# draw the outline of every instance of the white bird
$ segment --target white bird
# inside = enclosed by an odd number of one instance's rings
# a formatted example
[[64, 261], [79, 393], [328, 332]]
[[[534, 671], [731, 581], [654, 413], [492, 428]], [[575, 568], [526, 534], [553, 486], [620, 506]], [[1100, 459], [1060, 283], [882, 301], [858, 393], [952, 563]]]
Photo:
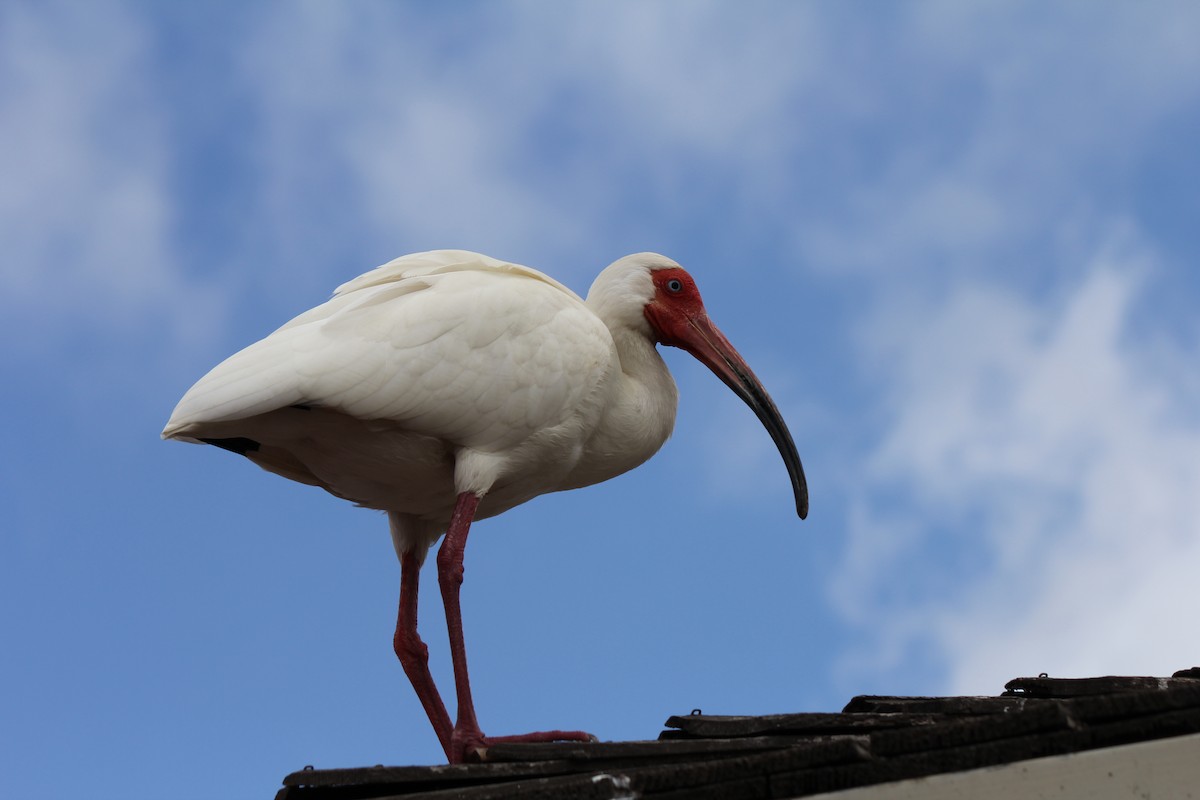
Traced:
[[[215, 445], [244, 456], [268, 471], [323, 489], [360, 506], [386, 511], [401, 567], [401, 591], [394, 646], [449, 759], [454, 764], [494, 742], [591, 739], [581, 731], [554, 731], [506, 737], [485, 737], [475, 717], [467, 671], [459, 601], [464, 547], [471, 521], [497, 515], [538, 495], [600, 483], [642, 464], [660, 448], [673, 430], [677, 388], [655, 344], [683, 347], [706, 365], [750, 406], [769, 431], [789, 470], [799, 517], [807, 516], [807, 488], [800, 459], [778, 410], [743, 359], [709, 319], [692, 277], [674, 261], [653, 253], [632, 254], [613, 263], [598, 275], [585, 301], [557, 281], [533, 269], [465, 251], [441, 250], [402, 256], [339, 287], [332, 298], [219, 364], [183, 395], [161, 435], [165, 438]], [[418, 575], [426, 553], [445, 531], [436, 561], [448, 625], [457, 694], [457, 721], [452, 723], [428, 669], [428, 652], [416, 629]]]

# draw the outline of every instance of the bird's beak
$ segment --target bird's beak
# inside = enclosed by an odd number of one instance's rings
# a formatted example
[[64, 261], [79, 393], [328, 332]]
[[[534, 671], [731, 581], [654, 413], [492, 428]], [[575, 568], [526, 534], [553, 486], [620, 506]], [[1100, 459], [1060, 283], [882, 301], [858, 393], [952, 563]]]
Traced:
[[663, 342], [685, 349], [708, 367], [752, 409], [769, 432], [786, 464], [791, 479], [799, 517], [804, 520], [808, 513], [808, 490], [802, 464], [789, 431], [778, 409], [758, 379], [734, 347], [709, 319], [706, 313], [687, 316], [687, 325], [677, 327], [675, 341]]

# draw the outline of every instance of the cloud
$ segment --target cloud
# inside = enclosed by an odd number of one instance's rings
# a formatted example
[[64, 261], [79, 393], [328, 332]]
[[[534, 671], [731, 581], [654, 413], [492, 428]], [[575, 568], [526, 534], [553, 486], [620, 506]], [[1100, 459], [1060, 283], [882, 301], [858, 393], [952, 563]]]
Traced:
[[1200, 650], [1179, 632], [1178, 621], [1199, 611], [1190, 576], [1200, 569], [1200, 398], [1193, 375], [1200, 342], [1167, 351], [1135, 313], [1144, 285], [1157, 275], [1152, 256], [1127, 246], [1106, 250], [1090, 262], [1081, 281], [1054, 302], [1041, 302], [988, 282], [969, 282], [911, 316], [879, 323], [866, 338], [876, 367], [884, 372], [882, 404], [890, 413], [885, 434], [869, 454], [855, 506], [846, 561], [831, 587], [844, 616], [869, 629], [876, 665], [888, 669], [934, 652], [946, 670], [943, 690], [994, 693], [1008, 677], [1045, 671], [1057, 675], [1168, 673], [1196, 662]]
[[146, 76], [152, 74], [149, 31], [120, 6], [82, 7], [48, 4], [8, 3], [0, 14], [0, 129], [5, 130], [5, 147], [0, 150], [0, 233], [5, 243], [5, 257], [0, 266], [0, 300], [7, 323], [37, 335], [21, 337], [21, 347], [35, 347], [85, 329], [109, 332], [139, 330], [149, 313], [166, 330], [187, 339], [208, 327], [191, 310], [195, 289], [182, 280], [172, 253], [173, 204], [167, 180], [168, 149], [162, 114]]
[[[1039, 4], [956, 4], [952, 2], [906, 5], [891, 30], [862, 33], [878, 51], [841, 90], [859, 97], [859, 107], [841, 109], [837, 121], [850, 152], [830, 152], [830, 163], [838, 169], [839, 192], [811, 205], [794, 230], [796, 247], [813, 266], [841, 274], [896, 275], [910, 281], [914, 270], [933, 276], [1004, 269], [1023, 277], [1068, 263], [1078, 266], [1122, 208], [1153, 144], [1152, 133], [1200, 96], [1200, 55], [1179, 32], [1200, 21], [1200, 10], [1193, 4], [1151, 4], [1164, 13], [1147, 13], [1147, 7], [1107, 7], [1102, 14], [1090, 7], [1063, 5], [1049, 11]], [[1071, 29], [1069, 41], [1052, 32]]]
[[[1159, 157], [1160, 133], [1194, 110], [1200, 87], [1195, 54], [1179, 37], [1177, 16], [1116, 9], [1102, 15], [1063, 6], [1049, 27], [1031, 22], [1036, 6], [913, 5], [895, 21], [902, 32], [880, 43], [882, 63], [904, 64], [865, 88], [857, 113], [840, 119], [859, 163], [841, 164], [843, 188], [798, 223], [794, 242], [807, 263], [862, 287], [850, 320], [859, 339], [863, 376], [877, 396], [850, 404], [842, 431], [860, 454], [836, 475], [847, 498], [847, 547], [829, 588], [837, 609], [864, 637], [842, 664], [856, 675], [924, 676], [920, 691], [994, 691], [1020, 673], [1169, 672], [1195, 662], [1197, 653], [1169, 622], [1190, 611], [1186, 575], [1200, 566], [1199, 390], [1195, 373], [1200, 337], [1151, 305], [1154, 298], [1192, 291], [1175, 264], [1188, 247], [1141, 215], [1176, 199], [1160, 192], [1148, 206], [1137, 203], [1146, 160]], [[873, 151], [861, 143], [885, 123], [890, 131]], [[1073, 29], [1071, 42], [1030, 32]]]
[[[488, 7], [446, 36], [440, 12], [403, 7], [280, 6], [264, 16], [245, 46], [244, 74], [259, 95], [266, 133], [262, 144], [273, 216], [285, 230], [303, 213], [296, 206], [324, 186], [346, 186], [380, 242], [410, 241], [416, 246], [484, 246], [504, 257], [558, 259], [603, 247], [616, 229], [662, 240], [667, 218], [686, 219], [715, 183], [734, 181], [745, 198], [757, 198], [759, 184], [778, 181], [778, 155], [798, 136], [789, 98], [818, 78], [819, 37], [810, 12], [782, 4], [771, 23], [714, 5], [626, 4], [575, 7], [519, 3]], [[714, 38], [737, 57], [711, 57]], [[657, 220], [654, 232], [639, 231], [648, 216]], [[776, 66], [779, 52], [787, 52], [788, 70]], [[319, 153], [323, 167], [313, 167], [312, 153]]]
[[[314, 196], [332, 191], [349, 203], [353, 222], [335, 209], [322, 221], [326, 232], [351, 225], [370, 233], [389, 254], [398, 245], [407, 250], [452, 246], [484, 247], [511, 258], [532, 241], [572, 237], [578, 225], [546, 196], [532, 189], [535, 180], [521, 171], [523, 146], [537, 120], [532, 100], [541, 96], [545, 87], [531, 81], [518, 94], [510, 84], [514, 59], [504, 57], [506, 39], [479, 38], [447, 55], [442, 49], [466, 43], [448, 43], [431, 34], [439, 28], [410, 8], [391, 6], [361, 8], [311, 4], [274, 7], [245, 43], [243, 75], [258, 97], [263, 120], [259, 154], [265, 169], [266, 215], [279, 230], [278, 238], [305, 241], [304, 216], [312, 211]], [[487, 68], [491, 60], [503, 60], [503, 70]]]

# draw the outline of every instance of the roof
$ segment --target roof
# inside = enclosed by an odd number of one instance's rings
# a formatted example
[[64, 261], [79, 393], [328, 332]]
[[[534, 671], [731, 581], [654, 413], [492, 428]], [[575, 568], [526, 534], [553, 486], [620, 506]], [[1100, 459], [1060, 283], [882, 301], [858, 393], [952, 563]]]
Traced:
[[840, 713], [801, 713], [746, 717], [692, 714], [671, 717], [656, 741], [493, 745], [479, 764], [318, 770], [309, 768], [287, 775], [276, 800], [362, 800], [387, 797], [498, 800], [505, 798], [783, 798], [796, 797], [1200, 733], [1200, 667], [1169, 677], [1019, 678], [1009, 682], [1000, 696], [964, 697], [857, 696]]

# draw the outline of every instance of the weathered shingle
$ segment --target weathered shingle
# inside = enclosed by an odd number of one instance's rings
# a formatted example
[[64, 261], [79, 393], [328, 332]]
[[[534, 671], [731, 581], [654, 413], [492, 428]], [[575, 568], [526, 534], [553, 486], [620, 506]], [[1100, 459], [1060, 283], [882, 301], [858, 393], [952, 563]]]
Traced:
[[489, 800], [512, 798], [774, 798], [795, 797], [1200, 732], [1200, 670], [1183, 670], [1170, 678], [1112, 677], [1079, 679], [1021, 678], [1009, 682], [1003, 695], [992, 697], [854, 697], [841, 713], [804, 713], [741, 717], [694, 714], [672, 717], [657, 741], [588, 743], [498, 744], [489, 748], [480, 764], [300, 771], [287, 776], [276, 800], [362, 800], [383, 798]]

